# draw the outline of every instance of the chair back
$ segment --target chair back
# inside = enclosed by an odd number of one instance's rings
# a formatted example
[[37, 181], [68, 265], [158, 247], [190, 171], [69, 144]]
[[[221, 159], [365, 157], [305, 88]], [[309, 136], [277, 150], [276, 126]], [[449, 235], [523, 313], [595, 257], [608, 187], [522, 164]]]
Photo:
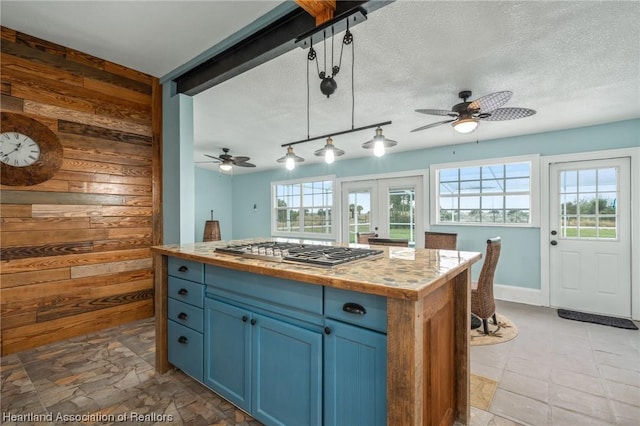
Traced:
[[477, 291], [480, 304], [477, 308], [481, 312], [473, 312], [480, 315], [481, 318], [486, 318], [492, 315], [495, 311], [495, 304], [493, 292], [493, 284], [495, 271], [497, 266], [501, 250], [501, 237], [495, 237], [487, 240], [487, 245], [485, 257], [478, 281]]
[[451, 233], [431, 232], [427, 231], [425, 234], [425, 248], [434, 249], [457, 250], [457, 233]]
[[375, 232], [370, 232], [366, 233], [357, 233], [356, 235], [357, 243], [360, 244], [369, 244], [369, 238], [373, 238], [377, 235], [376, 234]]
[[376, 238], [369, 238], [368, 243], [372, 245], [394, 246], [401, 247], [408, 247], [409, 240], [403, 239], [398, 239]]

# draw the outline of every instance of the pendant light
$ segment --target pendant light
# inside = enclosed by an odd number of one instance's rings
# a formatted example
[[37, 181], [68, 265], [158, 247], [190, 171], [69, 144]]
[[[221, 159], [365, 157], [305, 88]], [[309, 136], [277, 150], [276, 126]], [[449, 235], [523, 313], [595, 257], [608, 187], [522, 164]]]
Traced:
[[285, 163], [286, 170], [291, 170], [295, 169], [295, 163], [303, 162], [304, 160], [303, 158], [298, 156], [294, 154], [292, 146], [288, 146], [286, 154], [282, 157], [276, 161], [280, 163]]
[[325, 161], [327, 164], [331, 164], [335, 161], [335, 157], [344, 155], [345, 153], [343, 150], [339, 149], [334, 146], [333, 141], [331, 137], [329, 137], [326, 142], [326, 144], [322, 149], [316, 150], [314, 154], [317, 156], [324, 156]]
[[364, 143], [362, 147], [366, 149], [373, 149], [374, 156], [380, 157], [384, 155], [387, 148], [397, 145], [396, 141], [388, 139], [384, 136], [382, 132], [382, 128], [378, 127], [375, 132], [375, 136], [370, 140]]

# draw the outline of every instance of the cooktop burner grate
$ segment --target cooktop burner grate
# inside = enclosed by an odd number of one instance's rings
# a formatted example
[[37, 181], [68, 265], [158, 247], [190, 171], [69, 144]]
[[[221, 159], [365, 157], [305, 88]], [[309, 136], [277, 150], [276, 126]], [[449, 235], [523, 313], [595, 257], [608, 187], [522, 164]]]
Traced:
[[384, 252], [383, 250], [345, 247], [336, 247], [314, 244], [304, 243], [306, 244], [266, 241], [236, 245], [231, 245], [216, 249], [217, 252], [239, 255], [245, 257], [255, 258], [277, 262], [282, 262], [299, 263], [318, 266], [330, 267], [372, 258], [380, 257]]

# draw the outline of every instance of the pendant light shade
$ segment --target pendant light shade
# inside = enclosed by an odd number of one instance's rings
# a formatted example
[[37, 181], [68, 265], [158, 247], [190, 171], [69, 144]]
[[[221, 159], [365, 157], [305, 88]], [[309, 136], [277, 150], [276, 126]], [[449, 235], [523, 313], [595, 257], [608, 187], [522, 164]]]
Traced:
[[465, 134], [473, 132], [477, 128], [478, 124], [478, 119], [471, 117], [467, 118], [463, 118], [458, 120], [453, 123], [454, 130], [460, 133]]
[[333, 145], [333, 141], [331, 137], [329, 137], [326, 142], [326, 144], [322, 149], [316, 150], [314, 154], [317, 156], [324, 156], [326, 164], [330, 164], [335, 161], [335, 157], [344, 155], [346, 153], [342, 150], [337, 148]]
[[375, 134], [374, 138], [364, 143], [362, 147], [366, 149], [373, 149], [374, 156], [380, 157], [384, 155], [387, 148], [397, 145], [397, 142], [386, 138], [382, 132], [382, 128], [378, 127]]
[[298, 156], [294, 154], [292, 146], [287, 146], [287, 153], [276, 161], [280, 163], [285, 163], [286, 168], [289, 170], [293, 170], [295, 167], [295, 163], [303, 162], [304, 160], [303, 158]]

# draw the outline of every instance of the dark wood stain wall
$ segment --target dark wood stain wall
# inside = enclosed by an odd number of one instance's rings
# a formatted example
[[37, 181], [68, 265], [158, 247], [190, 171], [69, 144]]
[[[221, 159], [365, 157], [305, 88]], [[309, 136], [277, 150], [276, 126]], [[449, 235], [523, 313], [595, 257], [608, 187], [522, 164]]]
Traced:
[[2, 355], [15, 352], [139, 319], [153, 316], [153, 282], [150, 246], [161, 243], [161, 89], [157, 78], [101, 59], [2, 27], [1, 36], [1, 109], [26, 115], [42, 122], [58, 135], [64, 150], [63, 167], [48, 181], [29, 187], [1, 186], [0, 211], [0, 246], [1, 250], [0, 295]]

